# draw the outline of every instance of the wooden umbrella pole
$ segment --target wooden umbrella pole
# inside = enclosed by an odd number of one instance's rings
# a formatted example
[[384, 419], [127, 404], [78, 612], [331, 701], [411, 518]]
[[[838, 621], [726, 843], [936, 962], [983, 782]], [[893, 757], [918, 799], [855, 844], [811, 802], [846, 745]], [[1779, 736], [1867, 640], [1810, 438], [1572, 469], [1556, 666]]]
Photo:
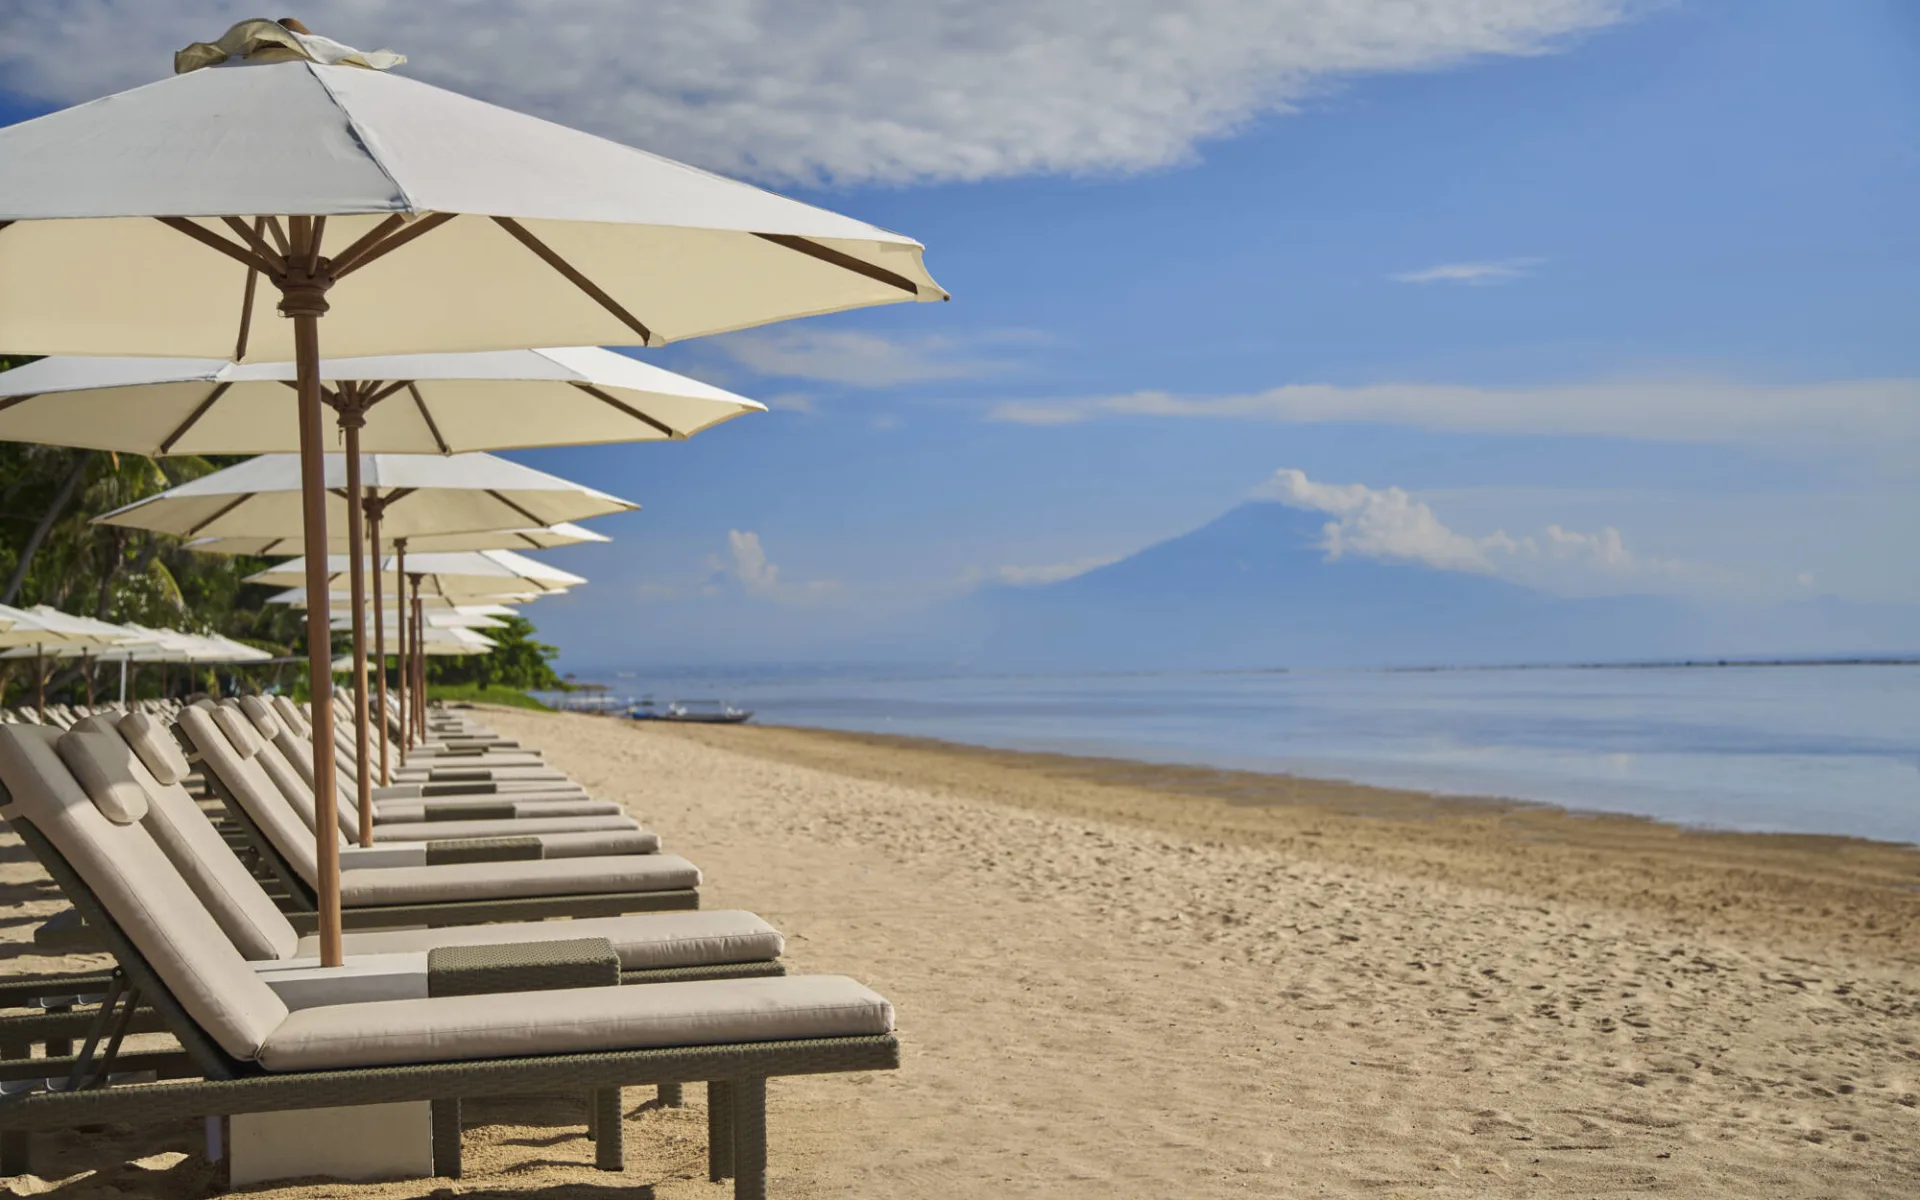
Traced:
[[[367, 665], [365, 544], [362, 528], [362, 507], [363, 495], [359, 446], [364, 411], [348, 405], [339, 410], [338, 421], [345, 434], [351, 619], [352, 625], [356, 771], [356, 793], [359, 843], [364, 847], [373, 846], [372, 784], [368, 697], [365, 674]], [[349, 385], [340, 384], [343, 393]]]
[[427, 739], [426, 713], [427, 709], [427, 685], [424, 644], [424, 611], [420, 593], [420, 578], [416, 575], [411, 582], [412, 604], [412, 616], [415, 644], [415, 717], [418, 740], [424, 745]]
[[405, 568], [406, 564], [406, 538], [395, 539], [397, 584], [396, 611], [398, 626], [396, 633], [398, 701], [398, 715], [400, 723], [401, 765], [406, 765], [412, 744], [410, 703], [412, 692], [412, 686], [409, 674], [410, 652], [410, 625], [407, 612]]
[[43, 647], [36, 642], [34, 660], [36, 687], [36, 706], [41, 723], [45, 724], [47, 720], [45, 696], [45, 675], [42, 663]]
[[384, 582], [382, 546], [380, 528], [384, 502], [376, 496], [368, 496], [363, 501], [367, 516], [374, 583], [374, 641], [378, 663], [376, 698], [378, 714], [380, 780], [382, 787], [391, 785], [388, 719], [388, 698], [384, 609]]
[[89, 709], [93, 709], [95, 702], [94, 684], [92, 674], [92, 666], [89, 652], [83, 649], [82, 654], [82, 667], [85, 684], [86, 703]]
[[318, 320], [328, 310], [324, 294], [330, 280], [319, 271], [318, 247], [312, 218], [292, 216], [288, 272], [281, 280], [281, 313], [294, 321], [306, 577], [309, 686], [312, 724], [319, 949], [323, 968], [343, 965], [337, 797], [333, 756], [334, 720], [331, 673], [331, 635], [328, 596], [325, 465]]

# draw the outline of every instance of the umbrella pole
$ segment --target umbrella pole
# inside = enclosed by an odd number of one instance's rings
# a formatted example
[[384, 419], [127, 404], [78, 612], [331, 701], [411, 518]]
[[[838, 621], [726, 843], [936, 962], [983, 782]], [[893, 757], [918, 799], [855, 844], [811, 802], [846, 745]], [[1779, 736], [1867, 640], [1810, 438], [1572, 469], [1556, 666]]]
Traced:
[[91, 710], [95, 703], [94, 683], [92, 673], [92, 666], [89, 653], [84, 649], [81, 656], [87, 707]]
[[364, 502], [367, 512], [374, 583], [374, 640], [378, 661], [377, 688], [380, 776], [381, 786], [391, 785], [388, 719], [388, 696], [384, 606], [384, 588], [383, 559], [380, 527], [384, 501], [370, 496]]
[[357, 824], [360, 844], [367, 848], [373, 845], [371, 757], [366, 669], [366, 599], [365, 544], [362, 528], [362, 491], [359, 447], [362, 410], [341, 409], [338, 420], [345, 433], [350, 581], [350, 602], [352, 606], [353, 680], [355, 727]]
[[42, 646], [36, 642], [34, 659], [36, 688], [36, 706], [41, 723], [45, 724], [47, 720], [44, 685], [46, 681], [42, 663]]
[[128, 693], [129, 659], [123, 658], [120, 663], [119, 703], [124, 707], [127, 701]]
[[328, 597], [325, 466], [318, 319], [326, 312], [325, 289], [330, 280], [319, 273], [319, 245], [312, 217], [290, 217], [291, 251], [287, 256], [288, 272], [281, 282], [281, 313], [294, 321], [306, 576], [309, 685], [311, 706], [319, 942], [322, 967], [335, 967], [343, 964], [339, 871], [340, 833], [337, 822], [337, 792], [334, 773], [330, 619]]
[[416, 575], [411, 583], [412, 601], [412, 616], [415, 644], [414, 662], [415, 682], [414, 714], [418, 739], [424, 745], [426, 738], [427, 685], [424, 658], [424, 626], [423, 607], [420, 596], [420, 580]]
[[400, 736], [401, 746], [400, 760], [403, 767], [408, 762], [408, 752], [412, 746], [410, 704], [411, 698], [409, 625], [406, 600], [405, 562], [406, 558], [406, 538], [397, 538], [394, 543], [396, 552], [397, 598], [396, 610], [398, 625], [396, 633], [398, 702], [398, 716], [401, 726]]

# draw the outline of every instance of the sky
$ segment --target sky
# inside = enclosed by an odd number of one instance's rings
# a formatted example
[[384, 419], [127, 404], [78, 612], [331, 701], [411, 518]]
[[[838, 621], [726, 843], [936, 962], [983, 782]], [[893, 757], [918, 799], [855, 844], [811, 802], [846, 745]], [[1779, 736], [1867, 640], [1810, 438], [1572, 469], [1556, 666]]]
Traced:
[[[1038, 586], [1132, 553], [1257, 497], [1326, 512], [1330, 552], [1410, 558], [1576, 595], [1647, 591], [1750, 604], [1829, 596], [1920, 610], [1920, 9], [1896, 0], [1346, 0], [817, 2], [462, 4], [453, 20], [441, 6], [337, 0], [302, 6], [307, 25], [345, 42], [406, 52], [409, 74], [753, 181], [917, 237], [952, 301], [819, 318], [645, 352], [652, 360], [763, 400], [773, 409], [678, 444], [555, 450], [514, 457], [642, 503], [642, 512], [596, 523], [615, 542], [547, 555], [593, 584], [528, 610], [569, 668], [906, 654], [951, 602], [983, 587]], [[0, 121], [17, 120], [164, 74], [172, 51], [254, 13], [227, 4], [76, 2], [0, 13]]]

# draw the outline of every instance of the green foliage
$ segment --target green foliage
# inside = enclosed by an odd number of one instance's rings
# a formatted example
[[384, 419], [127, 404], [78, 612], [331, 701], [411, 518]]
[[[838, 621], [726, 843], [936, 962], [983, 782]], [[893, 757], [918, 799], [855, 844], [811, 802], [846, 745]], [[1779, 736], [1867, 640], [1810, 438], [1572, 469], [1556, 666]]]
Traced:
[[495, 704], [548, 712], [548, 707], [519, 689], [498, 686], [488, 687], [471, 684], [445, 684], [433, 683], [427, 689], [430, 700]]
[[558, 648], [532, 640], [536, 629], [526, 618], [517, 615], [502, 618], [505, 627], [481, 630], [497, 647], [487, 654], [458, 656], [431, 656], [427, 658], [428, 684], [469, 684], [481, 687], [500, 687], [523, 690], [559, 690], [564, 685], [550, 665], [558, 653]]

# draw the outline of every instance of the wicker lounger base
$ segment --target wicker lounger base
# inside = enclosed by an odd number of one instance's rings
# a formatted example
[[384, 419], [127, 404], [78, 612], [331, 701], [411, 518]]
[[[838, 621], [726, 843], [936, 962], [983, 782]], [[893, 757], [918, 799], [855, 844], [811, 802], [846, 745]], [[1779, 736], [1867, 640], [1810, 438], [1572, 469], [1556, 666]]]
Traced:
[[734, 1178], [736, 1200], [761, 1200], [765, 1195], [766, 1145], [765, 1116], [766, 1082], [772, 1077], [898, 1068], [900, 1044], [890, 1035], [721, 1046], [691, 1047], [255, 1076], [240, 1079], [179, 1081], [82, 1091], [33, 1093], [0, 1100], [0, 1146], [5, 1170], [25, 1170], [25, 1135], [35, 1130], [108, 1123], [156, 1123], [184, 1118], [426, 1100], [436, 1102], [435, 1172], [458, 1176], [458, 1139], [442, 1132], [444, 1126], [457, 1127], [458, 1100], [480, 1097], [591, 1093], [595, 1095], [597, 1160], [604, 1168], [618, 1161], [621, 1124], [618, 1090], [626, 1085], [708, 1083], [710, 1178]]

